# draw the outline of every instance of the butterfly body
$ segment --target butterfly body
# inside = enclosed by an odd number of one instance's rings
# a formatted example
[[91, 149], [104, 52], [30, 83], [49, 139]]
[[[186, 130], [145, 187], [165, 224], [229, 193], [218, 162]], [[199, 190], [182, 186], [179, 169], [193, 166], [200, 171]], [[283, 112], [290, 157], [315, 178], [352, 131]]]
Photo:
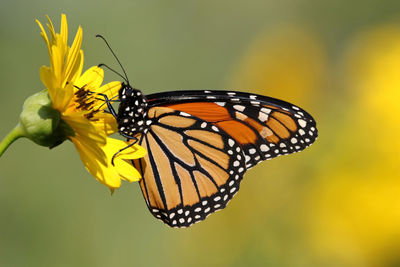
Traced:
[[155, 217], [172, 227], [187, 227], [206, 218], [209, 214], [224, 208], [238, 191], [244, 174], [247, 170], [264, 160], [300, 151], [313, 143], [317, 136], [316, 124], [313, 118], [304, 110], [290, 103], [269, 97], [241, 92], [200, 90], [196, 91], [178, 91], [152, 94], [145, 96], [138, 90], [125, 85], [120, 90], [119, 97], [121, 102], [117, 118], [120, 133], [127, 137], [131, 137], [149, 152], [144, 158], [133, 161], [134, 166], [141, 172], [143, 177], [140, 182], [143, 195], [150, 211]]
[[136, 133], [143, 132], [147, 129], [146, 119], [147, 115], [147, 106], [148, 104], [146, 98], [140, 90], [132, 88], [123, 83], [119, 93], [120, 104], [118, 110], [117, 120], [119, 132], [124, 136], [134, 136]]

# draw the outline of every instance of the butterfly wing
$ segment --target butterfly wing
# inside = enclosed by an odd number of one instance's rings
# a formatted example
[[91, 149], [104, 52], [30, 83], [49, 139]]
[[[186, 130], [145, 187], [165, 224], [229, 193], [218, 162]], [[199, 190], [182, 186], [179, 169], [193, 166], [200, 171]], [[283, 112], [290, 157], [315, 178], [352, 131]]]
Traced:
[[143, 177], [140, 181], [142, 192], [151, 213], [156, 217], [172, 227], [186, 227], [198, 221], [203, 220], [210, 214], [225, 207], [228, 202], [238, 190], [245, 170], [245, 166], [243, 152], [239, 144], [226, 133], [214, 125], [192, 115], [166, 107], [153, 107], [148, 110], [148, 121], [149, 127], [147, 133], [139, 136], [139, 144], [147, 149], [148, 153], [145, 157], [134, 161], [135, 167], [141, 172]]
[[140, 145], [144, 146], [148, 152], [147, 156], [134, 162], [136, 168], [140, 170], [143, 176], [140, 185], [147, 204], [153, 215], [173, 227], [186, 227], [205, 218], [214, 211], [224, 208], [228, 202], [238, 190], [245, 171], [261, 161], [300, 151], [313, 143], [317, 136], [316, 123], [310, 115], [299, 107], [280, 100], [259, 95], [238, 92], [216, 91], [177, 91], [175, 92], [159, 93], [146, 96], [148, 101], [149, 109], [147, 123], [150, 129], [142, 135], [138, 135]]
[[238, 92], [216, 91], [209, 91], [178, 91], [148, 95], [149, 106], [165, 106], [188, 113], [211, 123], [224, 131], [238, 143], [242, 149], [245, 158], [246, 168], [250, 168], [256, 164], [264, 160], [271, 159], [280, 155], [284, 155], [301, 151], [313, 143], [317, 137], [318, 133], [316, 127], [316, 122], [306, 111], [294, 105], [284, 101], [260, 95]]

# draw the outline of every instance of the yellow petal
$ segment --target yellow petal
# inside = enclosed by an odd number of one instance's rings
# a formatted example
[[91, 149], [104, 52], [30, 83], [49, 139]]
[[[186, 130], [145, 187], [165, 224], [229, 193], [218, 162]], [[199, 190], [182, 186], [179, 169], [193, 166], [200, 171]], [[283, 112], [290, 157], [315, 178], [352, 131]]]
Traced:
[[40, 27], [41, 31], [41, 35], [44, 40], [46, 43], [48, 50], [49, 56], [51, 53], [51, 46], [49, 40], [45, 31], [44, 28], [39, 20], [35, 20], [39, 27]]
[[98, 113], [94, 115], [94, 120], [92, 121], [92, 125], [97, 129], [106, 133], [106, 135], [110, 135], [118, 131], [118, 125], [115, 118], [111, 114], [107, 113]]
[[53, 79], [55, 82], [54, 87], [61, 87], [61, 79], [62, 71], [64, 63], [64, 59], [61, 51], [59, 47], [53, 45], [51, 48], [52, 53], [50, 59], [51, 67], [53, 74]]
[[75, 84], [75, 80], [79, 78], [82, 72], [84, 60], [83, 52], [84, 51], [80, 50], [79, 54], [76, 60], [76, 62], [69, 78], [69, 82]]
[[51, 93], [50, 95], [52, 99], [53, 107], [62, 113], [63, 112], [65, 111], [69, 104], [72, 98], [73, 94], [73, 88], [72, 84], [69, 84], [63, 88], [54, 88], [53, 96]]
[[[118, 92], [121, 87], [121, 83], [116, 81], [112, 82], [111, 82], [95, 90], [96, 93], [106, 94], [109, 100], [112, 100], [113, 97], [118, 96]], [[97, 110], [98, 109], [103, 110], [108, 107], [107, 106], [105, 100], [103, 96], [99, 96], [95, 98], [98, 100], [94, 103], [93, 109]]]
[[[46, 66], [42, 66], [40, 69], [40, 76], [42, 81], [46, 88], [48, 88], [50, 95], [54, 94], [54, 91], [51, 89], [49, 88], [54, 88], [53, 85], [53, 78], [52, 73], [50, 68]], [[53, 99], [52, 96], [51, 97], [51, 99]]]
[[63, 14], [61, 16], [61, 24], [60, 33], [62, 40], [62, 44], [65, 46], [67, 46], [68, 40], [68, 28], [66, 16], [67, 15]]
[[103, 69], [100, 68], [96, 66], [90, 68], [82, 74], [78, 80], [76, 80], [75, 85], [79, 88], [83, 88], [81, 87], [86, 86], [85, 89], [92, 90], [94, 90], [100, 87], [102, 82], [103, 82], [104, 73]]
[[139, 145], [136, 144], [124, 150], [118, 154], [118, 157], [126, 159], [136, 159], [144, 157], [147, 153], [147, 152], [144, 148]]
[[114, 167], [121, 177], [123, 179], [129, 182], [134, 182], [139, 181], [142, 177], [138, 170], [130, 163], [129, 163], [124, 160], [120, 159], [116, 159], [115, 162], [115, 167]]
[[50, 43], [51, 45], [55, 44], [56, 38], [56, 36], [53, 24], [52, 23], [52, 22], [48, 16], [46, 16], [46, 17], [48, 21], [47, 27], [48, 27], [50, 34], [51, 39], [51, 43]]
[[107, 186], [111, 188], [118, 188], [121, 184], [121, 180], [119, 175], [114, 168], [110, 168], [107, 163], [105, 164], [99, 161], [95, 154], [93, 154], [91, 150], [82, 142], [78, 139], [72, 138], [72, 141], [76, 147], [78, 151], [82, 161], [86, 169], [99, 181]]
[[63, 75], [64, 80], [62, 81], [62, 85], [63, 85], [68, 81], [70, 81], [72, 76], [71, 74], [73, 74], [72, 71], [75, 67], [75, 64], [79, 64], [78, 59], [82, 42], [82, 29], [83, 28], [79, 27], [73, 43], [67, 54], [67, 57], [65, 63], [66, 63]]
[[[123, 159], [135, 159], [140, 158], [146, 155], [146, 150], [139, 145], [135, 145], [131, 147], [127, 147], [128, 143], [120, 140], [111, 138], [107, 138], [107, 144], [102, 148], [107, 156], [109, 163], [115, 154], [118, 153], [114, 161], [114, 165], [113, 167], [118, 174], [121, 175], [121, 178], [129, 182], [138, 181], [141, 179], [141, 175], [132, 164]], [[124, 151], [118, 152], [121, 148]]]
[[62, 119], [71, 127], [72, 127], [76, 135], [78, 135], [89, 142], [92, 142], [97, 145], [105, 145], [106, 143], [106, 136], [103, 132], [99, 131], [93, 126], [91, 122], [82, 115], [82, 113], [72, 113], [67, 115], [63, 114], [62, 115]]
[[107, 155], [111, 154], [112, 155], [113, 155], [120, 150], [123, 149], [123, 151], [119, 152], [116, 158], [127, 159], [135, 159], [143, 157], [147, 154], [147, 152], [144, 148], [139, 145], [136, 144], [132, 146], [128, 147], [129, 143], [127, 142], [112, 138], [107, 138], [107, 145], [104, 150]]
[[101, 93], [105, 94], [110, 98], [114, 96], [118, 95], [118, 93], [122, 85], [121, 86], [121, 82], [117, 81], [113, 81], [113, 82], [108, 83], [102, 86], [96, 90], [97, 93]]

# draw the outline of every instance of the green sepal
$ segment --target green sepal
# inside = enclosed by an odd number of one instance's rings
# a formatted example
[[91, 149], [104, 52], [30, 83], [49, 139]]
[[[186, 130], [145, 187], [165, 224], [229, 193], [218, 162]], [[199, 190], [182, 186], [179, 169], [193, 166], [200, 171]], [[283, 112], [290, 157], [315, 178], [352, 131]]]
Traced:
[[52, 103], [47, 90], [43, 90], [27, 98], [23, 106], [23, 110], [20, 116], [20, 124], [25, 136], [37, 144], [46, 147], [52, 148], [64, 142], [69, 136], [73, 136], [74, 132], [71, 127], [61, 120], [61, 115], [59, 111], [52, 108]]

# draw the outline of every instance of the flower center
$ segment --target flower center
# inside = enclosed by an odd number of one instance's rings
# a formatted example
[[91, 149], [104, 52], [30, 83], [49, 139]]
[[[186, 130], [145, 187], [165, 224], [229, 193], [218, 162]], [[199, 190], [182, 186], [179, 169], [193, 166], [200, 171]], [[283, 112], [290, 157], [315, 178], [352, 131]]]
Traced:
[[75, 102], [78, 104], [76, 108], [77, 110], [88, 111], [84, 116], [88, 119], [92, 121], [96, 121], [99, 120], [94, 118], [94, 115], [100, 111], [99, 109], [95, 110], [94, 107], [96, 100], [93, 94], [90, 90], [84, 88], [87, 86], [85, 85], [81, 87], [80, 88], [76, 87], [78, 89], [75, 93], [75, 98], [76, 98]]

